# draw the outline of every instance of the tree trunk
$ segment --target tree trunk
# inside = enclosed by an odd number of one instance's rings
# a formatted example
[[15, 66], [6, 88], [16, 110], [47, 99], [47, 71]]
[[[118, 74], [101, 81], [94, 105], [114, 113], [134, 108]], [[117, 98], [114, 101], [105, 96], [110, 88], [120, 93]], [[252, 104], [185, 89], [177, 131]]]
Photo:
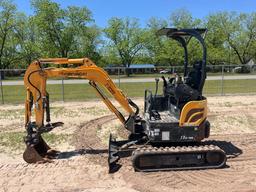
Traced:
[[125, 67], [125, 72], [128, 78], [131, 74], [131, 71], [130, 66], [132, 62], [132, 60], [127, 60], [129, 61], [125, 60], [127, 61], [122, 62], [124, 67]]
[[4, 80], [5, 79], [5, 75], [4, 71], [0, 71], [0, 80]]
[[127, 77], [129, 77], [131, 73], [130, 72], [130, 67], [129, 66], [125, 68], [125, 70]]

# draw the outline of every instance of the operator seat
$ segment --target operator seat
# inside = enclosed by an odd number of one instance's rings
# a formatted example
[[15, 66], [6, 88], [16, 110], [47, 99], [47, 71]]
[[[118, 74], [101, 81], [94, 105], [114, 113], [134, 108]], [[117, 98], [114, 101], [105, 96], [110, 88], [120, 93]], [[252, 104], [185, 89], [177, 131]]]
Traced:
[[182, 81], [181, 77], [179, 77], [178, 82], [176, 79], [174, 94], [176, 101], [177, 101], [176, 105], [181, 111], [183, 107], [187, 102], [195, 100], [198, 100], [200, 96], [199, 91], [193, 87]]
[[202, 62], [198, 62], [194, 64], [192, 70], [190, 71], [185, 79], [185, 84], [189, 85], [192, 88], [196, 90], [200, 89], [199, 88], [200, 83], [201, 79], [201, 72]]

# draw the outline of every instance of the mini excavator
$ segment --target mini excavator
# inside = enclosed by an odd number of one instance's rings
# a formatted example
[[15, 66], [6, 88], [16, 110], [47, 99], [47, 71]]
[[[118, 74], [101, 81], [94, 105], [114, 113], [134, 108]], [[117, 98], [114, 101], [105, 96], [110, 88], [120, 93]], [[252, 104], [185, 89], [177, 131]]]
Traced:
[[[49, 100], [49, 95], [46, 89], [46, 82], [48, 78], [55, 77], [88, 79], [90, 84], [109, 109], [114, 113], [124, 126], [130, 133], [128, 139], [123, 141], [116, 141], [110, 134], [109, 143], [109, 153], [108, 162], [110, 172], [116, 168], [119, 159], [125, 156], [124, 152], [130, 151], [133, 166], [136, 171], [159, 171], [193, 169], [199, 169], [220, 168], [224, 166], [226, 162], [226, 155], [224, 151], [215, 145], [207, 145], [200, 141], [210, 136], [210, 124], [207, 119], [207, 100], [202, 94], [203, 87], [206, 77], [206, 47], [203, 36], [206, 34], [206, 29], [187, 29], [163, 28], [156, 33], [159, 35], [163, 35], [180, 43], [184, 50], [184, 70], [183, 77], [177, 74], [171, 78], [162, 77], [163, 85], [163, 93], [158, 94], [158, 89], [159, 79], [156, 79], [156, 89], [154, 94], [151, 90], [145, 90], [144, 101], [144, 111], [142, 117], [139, 113], [139, 108], [131, 99], [124, 95], [120, 89], [116, 86], [106, 72], [102, 68], [98, 67], [88, 58], [76, 59], [57, 58], [49, 59], [40, 59], [30, 64], [24, 76], [24, 83], [27, 91], [25, 117], [25, 125], [27, 134], [24, 139], [26, 144], [26, 149], [23, 155], [24, 160], [29, 163], [45, 162], [57, 155], [56, 151], [51, 149], [43, 139], [42, 134], [50, 131], [56, 127], [63, 125], [62, 122], [51, 123]], [[191, 38], [196, 38], [201, 45], [203, 54], [201, 62], [199, 61], [190, 68], [188, 64], [188, 53], [187, 46]], [[106, 96], [105, 91], [111, 94], [113, 97], [127, 113], [129, 115], [122, 114]], [[64, 64], [72, 65], [72, 67], [61, 67], [45, 68], [46, 64], [51, 64], [64, 66]], [[32, 121], [32, 109], [34, 109], [35, 121]]]

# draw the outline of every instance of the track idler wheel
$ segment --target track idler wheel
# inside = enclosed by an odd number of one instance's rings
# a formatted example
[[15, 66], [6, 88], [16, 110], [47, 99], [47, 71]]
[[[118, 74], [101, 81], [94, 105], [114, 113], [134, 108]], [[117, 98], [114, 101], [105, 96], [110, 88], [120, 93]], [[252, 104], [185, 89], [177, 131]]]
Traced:
[[51, 162], [51, 159], [55, 158], [58, 154], [60, 152], [51, 149], [43, 139], [40, 135], [38, 138], [39, 140], [37, 144], [31, 145], [27, 145], [27, 146], [23, 154], [23, 159], [28, 163], [42, 163]]
[[207, 162], [211, 165], [219, 165], [224, 163], [222, 162], [226, 162], [226, 158], [225, 154], [218, 151], [216, 152], [207, 152], [206, 157]]

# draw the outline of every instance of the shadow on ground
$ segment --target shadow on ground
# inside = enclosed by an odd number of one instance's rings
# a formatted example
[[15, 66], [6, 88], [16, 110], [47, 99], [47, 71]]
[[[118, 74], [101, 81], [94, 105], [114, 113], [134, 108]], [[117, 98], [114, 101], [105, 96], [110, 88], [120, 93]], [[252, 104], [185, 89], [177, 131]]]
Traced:
[[[199, 144], [202, 145], [213, 145], [217, 146], [223, 150], [225, 152], [228, 159], [237, 157], [243, 153], [243, 151], [232, 143], [232, 142], [223, 141], [215, 140], [208, 140], [203, 142]], [[107, 154], [109, 150], [105, 149], [95, 149], [89, 148], [91, 149], [82, 149], [65, 152], [60, 152], [57, 158], [58, 159], [67, 159], [75, 156], [84, 155], [88, 155]], [[109, 162], [109, 173], [113, 173], [119, 170], [122, 166], [116, 162], [112, 163]], [[129, 149], [131, 150], [123, 151], [119, 152], [118, 156], [121, 158], [131, 156], [132, 152], [135, 149]]]
[[106, 149], [78, 149], [80, 150], [76, 150], [64, 152], [60, 152], [58, 155], [57, 159], [66, 159], [76, 156], [83, 155], [87, 154], [92, 155], [108, 153], [108, 150]]

